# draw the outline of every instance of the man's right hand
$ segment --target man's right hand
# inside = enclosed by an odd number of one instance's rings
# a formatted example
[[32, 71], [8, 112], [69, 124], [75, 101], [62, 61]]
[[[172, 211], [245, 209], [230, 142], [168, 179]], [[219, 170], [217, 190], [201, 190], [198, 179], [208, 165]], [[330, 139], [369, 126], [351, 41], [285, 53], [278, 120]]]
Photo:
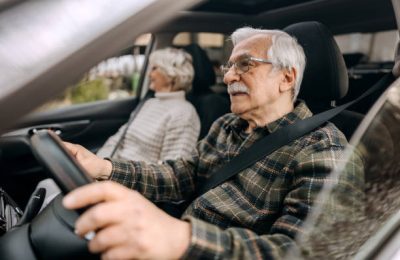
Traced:
[[69, 151], [77, 160], [90, 176], [95, 179], [98, 178], [107, 178], [111, 175], [112, 169], [112, 165], [110, 161], [100, 158], [85, 148], [83, 146], [66, 142], [63, 142], [66, 147]]

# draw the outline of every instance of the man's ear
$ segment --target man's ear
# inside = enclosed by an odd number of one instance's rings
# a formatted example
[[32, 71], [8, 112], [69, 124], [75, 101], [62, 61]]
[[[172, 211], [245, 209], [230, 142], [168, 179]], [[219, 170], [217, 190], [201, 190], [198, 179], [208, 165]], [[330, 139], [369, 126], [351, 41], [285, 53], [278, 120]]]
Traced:
[[283, 69], [282, 72], [282, 78], [280, 86], [280, 90], [281, 92], [285, 92], [293, 89], [295, 85], [295, 83], [297, 76], [297, 71], [293, 68], [289, 69]]

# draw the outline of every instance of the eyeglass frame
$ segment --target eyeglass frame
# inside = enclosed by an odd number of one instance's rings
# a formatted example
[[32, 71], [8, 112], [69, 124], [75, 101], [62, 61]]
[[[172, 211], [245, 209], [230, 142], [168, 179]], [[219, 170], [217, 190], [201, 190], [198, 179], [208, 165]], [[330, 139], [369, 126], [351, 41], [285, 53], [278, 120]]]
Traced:
[[[253, 61], [269, 64], [275, 64], [271, 60], [262, 58], [253, 57], [248, 55], [249, 56], [244, 56], [244, 58], [239, 58], [237, 61], [233, 62], [228, 62], [224, 65], [221, 65], [220, 68], [223, 74], [223, 75], [227, 74], [232, 67], [236, 68], [235, 69], [235, 72], [239, 75], [241, 75], [249, 71], [251, 68], [250, 64], [246, 67], [249, 69], [245, 70], [241, 70], [243, 69], [238, 68], [237, 63], [244, 60]], [[230, 63], [232, 64], [230, 66], [226, 66]]]

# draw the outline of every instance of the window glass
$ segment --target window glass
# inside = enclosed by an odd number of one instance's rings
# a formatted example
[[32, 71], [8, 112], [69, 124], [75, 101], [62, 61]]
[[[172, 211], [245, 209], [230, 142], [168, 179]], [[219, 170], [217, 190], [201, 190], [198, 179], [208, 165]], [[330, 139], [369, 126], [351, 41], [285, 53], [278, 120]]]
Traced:
[[335, 40], [336, 40], [342, 53], [347, 54], [352, 54], [359, 53], [364, 55], [361, 61], [364, 62], [378, 62], [393, 61], [394, 56], [394, 52], [396, 44], [399, 38], [398, 33], [395, 29], [390, 31], [385, 31], [373, 33], [354, 33], [342, 35], [335, 36]]
[[224, 43], [224, 37], [222, 34], [212, 33], [199, 33], [197, 37], [198, 37], [198, 41], [200, 45], [200, 46], [204, 47], [213, 48], [213, 47], [218, 48], [222, 48]]
[[83, 75], [79, 82], [69, 87], [59, 96], [40, 107], [37, 111], [42, 111], [71, 105], [92, 102], [102, 100], [114, 100], [137, 95], [138, 83], [144, 60], [144, 54], [146, 46], [150, 41], [151, 34], [145, 34], [138, 37], [135, 41], [133, 46], [123, 51], [118, 55], [105, 60], [96, 65]]
[[[400, 162], [399, 158], [400, 152], [399, 144], [400, 140], [400, 82], [396, 81], [381, 98], [367, 116], [353, 138], [351, 147], [348, 151], [346, 163], [339, 165], [336, 172], [332, 173], [332, 181], [327, 184], [316, 203], [313, 214], [310, 215], [306, 223], [306, 232], [298, 237], [298, 248], [294, 248], [291, 253], [302, 259], [351, 259], [364, 248], [362, 246], [386, 224], [391, 217], [398, 213], [400, 206]], [[355, 159], [361, 161], [364, 169], [361, 174], [351, 174]]]
[[[349, 82], [349, 87], [346, 96], [335, 103], [338, 105], [343, 104], [352, 100], [359, 96], [385, 75], [391, 72], [394, 64], [394, 58], [395, 48], [398, 41], [398, 32], [394, 30], [389, 31], [384, 31], [373, 33], [354, 33], [336, 36], [335, 38], [343, 55], [348, 70]], [[366, 114], [375, 100], [382, 93], [384, 89], [382, 89], [365, 99], [352, 106], [351, 110], [359, 113]]]
[[174, 37], [173, 44], [174, 45], [179, 46], [183, 46], [187, 45], [191, 43], [196, 40], [191, 41], [191, 35], [194, 35], [192, 34], [187, 32], [183, 32], [178, 34]]

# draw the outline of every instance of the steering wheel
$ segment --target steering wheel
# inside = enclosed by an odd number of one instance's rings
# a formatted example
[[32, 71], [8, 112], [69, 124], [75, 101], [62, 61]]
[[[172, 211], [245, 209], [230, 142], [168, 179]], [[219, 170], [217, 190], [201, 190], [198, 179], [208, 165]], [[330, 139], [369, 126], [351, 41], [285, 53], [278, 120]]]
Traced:
[[31, 142], [32, 151], [37, 160], [43, 165], [60, 188], [63, 193], [65, 194], [78, 187], [92, 182], [91, 178], [77, 161], [64, 146], [60, 138], [51, 130], [40, 130], [31, 136], [30, 140]]
[[[42, 211], [28, 223], [17, 227], [4, 235], [0, 239], [0, 259], [25, 259], [29, 260], [46, 259], [99, 259], [99, 255], [91, 254], [88, 250], [87, 245], [87, 241], [77, 236], [74, 232], [74, 224], [79, 215], [76, 211], [67, 210], [62, 205], [62, 196], [59, 195]], [[56, 134], [49, 130], [41, 130], [30, 137], [32, 148], [32, 152], [37, 159], [49, 172], [52, 177], [59, 186], [64, 194], [78, 187], [91, 182], [91, 178], [89, 176], [72, 155], [67, 151], [62, 142]]]

